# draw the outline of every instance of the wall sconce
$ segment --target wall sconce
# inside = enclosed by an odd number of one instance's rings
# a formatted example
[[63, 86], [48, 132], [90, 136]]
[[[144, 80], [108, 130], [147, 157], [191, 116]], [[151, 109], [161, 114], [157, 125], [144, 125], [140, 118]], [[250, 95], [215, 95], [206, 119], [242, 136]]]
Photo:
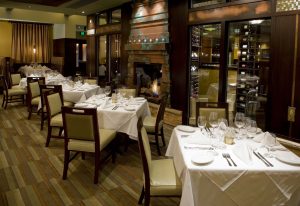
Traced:
[[33, 49], [34, 59], [34, 63], [36, 63], [36, 46], [34, 44]]

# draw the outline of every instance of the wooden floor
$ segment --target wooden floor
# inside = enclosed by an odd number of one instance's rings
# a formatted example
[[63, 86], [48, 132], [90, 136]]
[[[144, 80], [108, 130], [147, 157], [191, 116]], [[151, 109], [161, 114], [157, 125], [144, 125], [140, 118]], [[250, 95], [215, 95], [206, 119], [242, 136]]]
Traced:
[[[27, 111], [25, 106], [17, 103], [13, 105], [9, 105], [7, 109], [0, 108], [0, 206], [10, 205], [14, 206], [21, 205], [51, 205], [55, 206], [62, 205], [92, 205], [115, 206], [122, 205], [127, 206], [136, 205], [139, 197], [142, 186], [142, 167], [137, 144], [131, 143], [127, 152], [117, 156], [117, 160], [114, 165], [109, 158], [102, 166], [98, 185], [93, 185], [93, 156], [88, 154], [85, 161], [78, 157], [70, 163], [67, 180], [62, 180], [63, 162], [64, 155], [63, 150], [63, 140], [51, 140], [49, 148], [44, 147], [45, 143], [47, 127], [40, 131], [40, 119], [37, 114], [33, 114], [31, 120], [27, 120]], [[180, 200], [179, 198], [151, 198], [151, 205], [165, 206], [178, 205]], [[167, 139], [169, 139], [172, 128], [165, 126], [165, 132]], [[157, 158], [155, 147], [152, 147], [153, 159]], [[2, 96], [0, 96], [0, 100], [2, 104]], [[166, 148], [162, 148], [164, 153]]]

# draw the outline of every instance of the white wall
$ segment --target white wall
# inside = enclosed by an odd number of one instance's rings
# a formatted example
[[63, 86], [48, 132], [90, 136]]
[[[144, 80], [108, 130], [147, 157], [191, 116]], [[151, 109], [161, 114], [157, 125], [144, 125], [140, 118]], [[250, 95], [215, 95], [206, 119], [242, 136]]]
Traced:
[[54, 24], [53, 27], [53, 39], [58, 39], [65, 38], [65, 24]]

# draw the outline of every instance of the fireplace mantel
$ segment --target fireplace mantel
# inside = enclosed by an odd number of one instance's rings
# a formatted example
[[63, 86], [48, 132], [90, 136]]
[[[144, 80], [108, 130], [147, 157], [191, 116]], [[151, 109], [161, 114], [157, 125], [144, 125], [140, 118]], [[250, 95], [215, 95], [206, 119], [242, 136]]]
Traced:
[[143, 44], [139, 43], [129, 43], [125, 45], [125, 50], [130, 51], [167, 51], [169, 46], [169, 44], [167, 43], [147, 43]]

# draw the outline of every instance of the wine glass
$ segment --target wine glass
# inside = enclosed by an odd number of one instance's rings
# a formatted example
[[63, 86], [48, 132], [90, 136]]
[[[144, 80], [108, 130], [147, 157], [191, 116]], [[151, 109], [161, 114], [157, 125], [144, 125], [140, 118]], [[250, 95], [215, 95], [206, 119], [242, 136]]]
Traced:
[[213, 128], [213, 133], [214, 131], [214, 130], [218, 125], [218, 113], [216, 112], [211, 112], [209, 116], [209, 123], [212, 128]]
[[207, 119], [206, 121], [206, 116], [200, 116], [202, 115], [198, 116], [197, 122], [198, 126], [199, 127], [201, 132], [202, 132], [202, 131], [206, 125]]
[[111, 87], [109, 86], [105, 86], [104, 91], [104, 92], [106, 96], [107, 98], [111, 92]]
[[245, 124], [244, 121], [244, 113], [238, 112], [237, 112], [235, 116], [235, 120], [234, 122], [236, 126], [239, 130], [238, 134], [239, 132], [238, 138], [240, 138], [240, 130], [244, 125]]

